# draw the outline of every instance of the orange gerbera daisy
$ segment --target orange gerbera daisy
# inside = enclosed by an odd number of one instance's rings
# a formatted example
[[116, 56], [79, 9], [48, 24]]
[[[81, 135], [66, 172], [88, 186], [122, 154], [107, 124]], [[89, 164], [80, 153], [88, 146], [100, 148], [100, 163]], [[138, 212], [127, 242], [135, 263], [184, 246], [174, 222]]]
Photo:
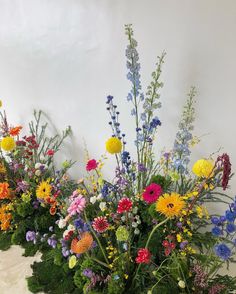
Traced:
[[11, 130], [9, 132], [11, 136], [18, 136], [22, 128], [22, 126], [17, 126], [9, 129]]
[[72, 252], [77, 254], [81, 254], [86, 252], [91, 248], [93, 243], [93, 239], [92, 235], [88, 232], [84, 232], [86, 233], [83, 233], [80, 240], [79, 240], [76, 238], [72, 240], [71, 247]]
[[10, 195], [11, 197], [10, 193], [9, 184], [7, 182], [4, 182], [0, 183], [0, 199], [7, 199], [11, 198]]
[[5, 231], [10, 227], [12, 216], [10, 212], [9, 214], [9, 210], [8, 205], [2, 205], [0, 208], [0, 230]]

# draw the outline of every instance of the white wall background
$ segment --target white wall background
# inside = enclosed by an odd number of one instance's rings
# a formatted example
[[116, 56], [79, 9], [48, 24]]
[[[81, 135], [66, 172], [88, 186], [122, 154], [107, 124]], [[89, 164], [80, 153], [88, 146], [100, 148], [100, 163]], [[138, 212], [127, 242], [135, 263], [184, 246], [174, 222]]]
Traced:
[[[114, 95], [120, 108], [123, 128], [130, 137], [134, 126], [130, 122], [130, 110], [126, 101], [129, 84], [126, 78], [126, 72], [124, 51], [127, 43], [123, 24], [133, 23], [136, 38], [139, 42], [139, 49], [142, 68], [143, 85], [146, 87], [157, 56], [164, 50], [168, 51], [162, 77], [165, 84], [162, 94], [163, 107], [159, 115], [163, 124], [158, 139], [158, 150], [172, 146], [185, 97], [191, 85], [195, 85], [198, 90], [196, 108], [197, 112], [196, 135], [208, 134], [194, 151], [193, 160], [208, 155], [222, 147], [230, 154], [234, 168], [236, 168], [236, 118], [235, 111], [236, 83], [235, 79], [236, 59], [236, 0], [228, 0], [87, 0], [0, 0], [0, 95], [12, 123], [25, 125], [31, 117], [33, 109], [42, 109], [49, 115], [58, 129], [71, 125], [74, 133], [73, 141], [68, 141], [67, 150], [78, 163], [73, 170], [74, 176], [81, 177], [84, 162], [83, 139], [85, 139], [91, 155], [96, 158], [104, 152], [104, 143], [110, 133], [105, 105], [105, 97], [109, 94]], [[236, 194], [236, 180], [233, 178], [231, 195]], [[106, 174], [110, 175], [111, 162], [106, 169]]]

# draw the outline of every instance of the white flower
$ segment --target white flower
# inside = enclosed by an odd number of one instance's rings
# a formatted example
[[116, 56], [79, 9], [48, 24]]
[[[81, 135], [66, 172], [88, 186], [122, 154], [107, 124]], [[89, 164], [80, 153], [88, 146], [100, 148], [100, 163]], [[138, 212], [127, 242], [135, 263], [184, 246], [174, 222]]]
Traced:
[[102, 194], [101, 193], [97, 196], [97, 200], [102, 200], [103, 198]]
[[137, 220], [137, 224], [141, 224], [141, 220], [139, 220], [141, 219]]
[[140, 232], [140, 231], [137, 227], [134, 231], [134, 234], [138, 235]]
[[69, 224], [67, 228], [69, 231], [75, 231], [75, 226], [71, 224]]
[[35, 165], [35, 169], [41, 169], [39, 168], [43, 165], [40, 163], [36, 163]]
[[137, 214], [138, 210], [138, 207], [134, 207], [132, 211], [133, 211], [134, 214]]
[[64, 219], [60, 219], [58, 222], [58, 227], [61, 229], [65, 227], [66, 225], [66, 220]]
[[123, 215], [121, 218], [121, 219], [124, 223], [126, 220], [126, 216]]
[[136, 222], [132, 222], [132, 227], [137, 228], [138, 224]]
[[99, 208], [103, 211], [106, 210], [107, 206], [106, 208], [106, 202], [102, 202], [99, 204]]
[[41, 177], [41, 172], [38, 168], [35, 172], [35, 175], [39, 177], [40, 175]]
[[178, 286], [183, 289], [184, 287], [185, 289], [185, 282], [182, 280], [181, 279], [178, 283]]
[[98, 197], [94, 196], [90, 198], [90, 203], [95, 204], [97, 200], [97, 198]]

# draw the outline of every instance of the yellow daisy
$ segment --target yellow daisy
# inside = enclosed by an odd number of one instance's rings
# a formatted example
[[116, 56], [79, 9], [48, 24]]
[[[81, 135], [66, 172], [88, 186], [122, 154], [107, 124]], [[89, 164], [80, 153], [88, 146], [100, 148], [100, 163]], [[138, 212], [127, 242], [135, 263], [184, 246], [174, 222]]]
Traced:
[[49, 197], [51, 193], [51, 190], [52, 188], [48, 181], [43, 181], [37, 186], [36, 193], [36, 197], [41, 199], [45, 199]]
[[156, 209], [159, 213], [163, 214], [167, 217], [171, 217], [170, 218], [181, 215], [181, 212], [185, 205], [185, 202], [181, 196], [181, 195], [178, 194], [173, 192], [174, 193], [169, 194], [165, 194], [160, 197], [159, 198], [156, 204]]

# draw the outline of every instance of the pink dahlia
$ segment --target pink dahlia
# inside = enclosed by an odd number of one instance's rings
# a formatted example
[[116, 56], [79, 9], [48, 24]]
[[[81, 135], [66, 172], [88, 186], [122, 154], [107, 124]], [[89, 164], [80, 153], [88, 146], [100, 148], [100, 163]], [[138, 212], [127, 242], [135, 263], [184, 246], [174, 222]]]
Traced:
[[145, 191], [143, 193], [143, 197], [144, 201], [148, 203], [149, 204], [156, 202], [159, 197], [162, 193], [162, 189], [160, 185], [153, 183], [151, 184], [145, 188]]
[[108, 229], [109, 225], [109, 224], [106, 217], [100, 216], [102, 217], [99, 217], [95, 218], [92, 224], [92, 226], [96, 232], [101, 233], [105, 232]]
[[131, 200], [128, 198], [123, 198], [119, 201], [118, 205], [117, 212], [118, 213], [122, 214], [121, 213], [130, 211], [132, 208], [132, 204], [133, 204]]
[[67, 212], [68, 212], [70, 216], [75, 215], [77, 212], [78, 214], [82, 212], [85, 207], [86, 202], [85, 198], [81, 195], [79, 195], [75, 198], [74, 198], [69, 207], [67, 210]]
[[94, 159], [92, 159], [88, 161], [86, 166], [86, 170], [89, 171], [96, 169], [98, 166], [98, 162]]
[[149, 264], [151, 259], [151, 255], [150, 251], [146, 248], [142, 248], [138, 250], [138, 254], [135, 260], [137, 264], [138, 263], [144, 263]]

